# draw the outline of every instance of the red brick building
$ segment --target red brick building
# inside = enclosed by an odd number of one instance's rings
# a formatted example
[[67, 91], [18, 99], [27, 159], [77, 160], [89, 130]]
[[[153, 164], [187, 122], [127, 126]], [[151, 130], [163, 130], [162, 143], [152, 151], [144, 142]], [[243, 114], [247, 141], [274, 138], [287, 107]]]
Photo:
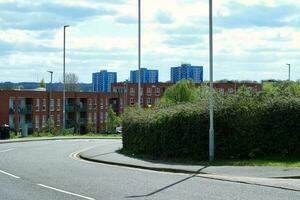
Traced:
[[[50, 93], [45, 91], [7, 90], [0, 90], [0, 125], [7, 124], [13, 129], [17, 131], [21, 129], [25, 129], [29, 132], [47, 131], [49, 122], [58, 129], [63, 127], [63, 92], [52, 92], [50, 100]], [[65, 111], [66, 121], [66, 128], [74, 128], [76, 132], [87, 132], [88, 125], [94, 132], [102, 132], [106, 131], [107, 110], [110, 105], [119, 116], [124, 111], [125, 106], [136, 106], [138, 102], [138, 84], [128, 83], [117, 83], [112, 85], [112, 93], [76, 92], [66, 92], [66, 107]], [[172, 85], [171, 83], [160, 83], [156, 84], [142, 84], [142, 93], [141, 103], [143, 108], [154, 106], [158, 104], [166, 89]], [[214, 86], [219, 93], [235, 93], [242, 84], [255, 90], [261, 90], [261, 85], [256, 83], [215, 83]]]

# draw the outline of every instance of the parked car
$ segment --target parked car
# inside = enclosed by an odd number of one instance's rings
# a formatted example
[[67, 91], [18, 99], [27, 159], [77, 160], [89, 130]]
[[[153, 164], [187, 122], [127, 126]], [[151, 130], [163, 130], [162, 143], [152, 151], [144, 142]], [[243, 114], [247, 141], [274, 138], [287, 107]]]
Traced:
[[122, 133], [122, 127], [116, 127], [116, 133]]

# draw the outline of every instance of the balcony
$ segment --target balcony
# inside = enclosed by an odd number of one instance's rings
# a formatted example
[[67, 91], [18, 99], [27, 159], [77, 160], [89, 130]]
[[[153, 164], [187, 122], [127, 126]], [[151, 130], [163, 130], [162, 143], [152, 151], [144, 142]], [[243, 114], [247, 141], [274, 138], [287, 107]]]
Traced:
[[78, 121], [78, 123], [80, 126], [88, 124], [87, 123], [87, 118], [80, 118]]
[[87, 112], [87, 105], [79, 105], [81, 104], [77, 105], [77, 111], [80, 112]]
[[72, 104], [67, 104], [65, 110], [66, 108], [66, 112], [74, 112], [75, 110], [75, 106]]
[[15, 113], [15, 109], [13, 108], [9, 108], [9, 114], [14, 114]]
[[32, 114], [32, 105], [27, 105], [24, 107], [19, 107], [18, 112], [21, 114]]
[[19, 124], [20, 128], [25, 128], [32, 129], [33, 128], [33, 124], [31, 122], [23, 123], [25, 122]]
[[67, 121], [66, 119], [66, 128], [72, 128], [76, 127], [76, 123], [75, 120], [68, 119]]

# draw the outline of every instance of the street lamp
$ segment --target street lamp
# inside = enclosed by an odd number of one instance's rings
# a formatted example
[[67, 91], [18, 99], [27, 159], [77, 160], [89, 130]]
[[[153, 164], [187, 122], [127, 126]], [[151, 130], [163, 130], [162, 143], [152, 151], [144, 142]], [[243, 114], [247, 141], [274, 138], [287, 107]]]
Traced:
[[213, 110], [213, 106], [214, 101], [213, 96], [213, 0], [209, 0], [209, 53], [210, 73], [210, 85], [209, 104], [210, 121], [209, 136], [209, 160], [210, 162], [214, 161], [214, 156], [215, 146], [214, 142], [215, 138], [214, 137], [214, 133]]
[[138, 72], [139, 76], [138, 85], [138, 107], [139, 111], [141, 108], [141, 104], [140, 106], [141, 102], [141, 68], [140, 70], [141, 66], [141, 0], [138, 0]]
[[52, 83], [53, 71], [47, 71], [49, 74], [50, 72], [51, 78], [49, 92], [50, 93], [49, 97], [50, 95], [49, 100], [50, 98], [49, 103], [49, 110], [48, 125], [48, 130], [50, 134], [50, 129], [51, 115], [51, 108], [50, 110], [51, 106], [52, 94]]
[[64, 33], [63, 40], [63, 129], [65, 130], [66, 125], [65, 118], [65, 102], [66, 104], [65, 99], [65, 48], [66, 32], [66, 28], [70, 26], [71, 25], [64, 25], [63, 30], [64, 30], [63, 35]]
[[288, 80], [290, 81], [290, 68], [291, 64], [288, 63], [286, 64], [289, 68]]

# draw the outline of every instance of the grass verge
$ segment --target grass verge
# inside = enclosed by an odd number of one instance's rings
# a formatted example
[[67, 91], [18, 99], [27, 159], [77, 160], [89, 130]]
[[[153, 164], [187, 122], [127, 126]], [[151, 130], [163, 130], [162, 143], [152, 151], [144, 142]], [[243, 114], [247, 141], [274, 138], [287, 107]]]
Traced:
[[187, 159], [168, 159], [162, 160], [154, 158], [150, 156], [144, 155], [136, 155], [129, 151], [125, 151], [122, 149], [117, 152], [129, 157], [136, 158], [144, 160], [148, 160], [153, 161], [165, 163], [175, 164], [188, 165], [193, 165], [214, 166], [262, 166], [283, 167], [300, 167], [300, 158], [263, 158], [259, 159], [239, 160], [217, 160], [211, 163], [207, 161], [203, 161]]

